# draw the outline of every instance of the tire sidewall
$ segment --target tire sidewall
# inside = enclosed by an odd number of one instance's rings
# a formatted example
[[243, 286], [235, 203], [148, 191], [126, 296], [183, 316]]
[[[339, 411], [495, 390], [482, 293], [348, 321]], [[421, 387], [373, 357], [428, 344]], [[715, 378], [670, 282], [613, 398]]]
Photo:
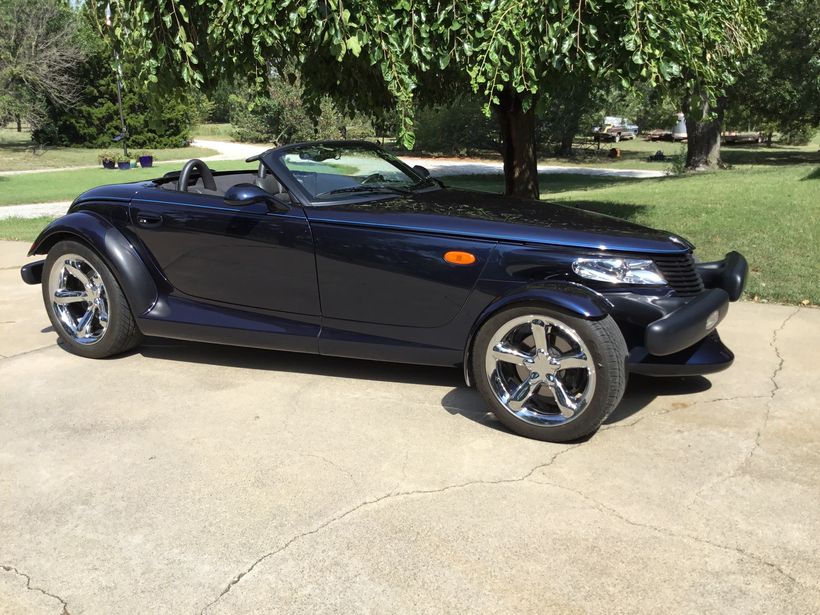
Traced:
[[[41, 286], [45, 308], [53, 327], [62, 341], [72, 353], [89, 358], [101, 358], [113, 354], [120, 341], [116, 334], [119, 324], [117, 320], [125, 309], [130, 311], [116, 279], [107, 264], [92, 250], [85, 245], [76, 241], [66, 240], [57, 243], [49, 250], [44, 266]], [[54, 311], [49, 292], [49, 282], [52, 270], [58, 261], [67, 254], [76, 254], [87, 260], [99, 274], [105, 287], [108, 304], [109, 321], [103, 336], [95, 344], [81, 344], [72, 339], [64, 330], [62, 325]]]
[[[496, 416], [506, 427], [521, 435], [540, 440], [559, 442], [576, 440], [594, 432], [616, 407], [623, 392], [626, 376], [626, 355], [613, 357], [600, 331], [599, 321], [590, 321], [536, 304], [513, 307], [503, 310], [489, 318], [482, 326], [475, 338], [471, 356], [472, 368], [477, 388]], [[487, 348], [494, 333], [505, 323], [515, 318], [526, 315], [535, 315], [558, 320], [575, 330], [586, 345], [595, 365], [596, 379], [592, 400], [579, 416], [565, 424], [553, 426], [536, 426], [515, 416], [497, 399], [489, 384], [485, 363]], [[618, 388], [617, 396], [612, 394], [612, 390]], [[620, 341], [625, 351], [625, 344], [621, 336]]]

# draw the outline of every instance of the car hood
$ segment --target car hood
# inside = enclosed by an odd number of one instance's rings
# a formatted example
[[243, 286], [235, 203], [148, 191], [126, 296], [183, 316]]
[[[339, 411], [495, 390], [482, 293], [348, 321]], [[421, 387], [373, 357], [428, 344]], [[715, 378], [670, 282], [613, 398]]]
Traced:
[[307, 216], [313, 222], [362, 225], [422, 232], [430, 232], [503, 241], [557, 245], [624, 252], [649, 252], [664, 253], [688, 251], [693, 246], [677, 236], [609, 216], [548, 202], [515, 198], [495, 194], [453, 189], [442, 189], [393, 198], [353, 203], [349, 202], [306, 208]]

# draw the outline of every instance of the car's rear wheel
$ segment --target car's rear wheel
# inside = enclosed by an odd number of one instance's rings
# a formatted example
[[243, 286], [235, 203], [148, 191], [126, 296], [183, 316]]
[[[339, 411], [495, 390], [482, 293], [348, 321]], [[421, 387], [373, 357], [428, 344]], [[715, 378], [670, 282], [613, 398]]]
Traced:
[[90, 358], [102, 358], [123, 352], [137, 346], [142, 339], [122, 290], [109, 268], [98, 255], [86, 246], [76, 241], [60, 241], [49, 250], [43, 270], [42, 289], [45, 307], [54, 328], [69, 350], [78, 355]]
[[594, 432], [620, 402], [626, 383], [626, 344], [615, 322], [609, 316], [595, 322], [558, 313], [541, 306], [526, 306], [505, 310], [490, 318], [482, 327], [476, 337], [472, 355], [472, 366], [478, 389], [500, 421], [516, 433], [540, 440], [559, 442], [574, 440]]

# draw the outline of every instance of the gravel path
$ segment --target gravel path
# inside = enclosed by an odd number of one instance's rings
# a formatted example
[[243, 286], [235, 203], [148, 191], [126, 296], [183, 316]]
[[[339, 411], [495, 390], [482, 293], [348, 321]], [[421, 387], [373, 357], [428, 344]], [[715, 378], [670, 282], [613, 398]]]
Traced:
[[43, 216], [48, 216], [55, 217], [65, 214], [70, 204], [69, 200], [64, 202], [58, 202], [31, 204], [27, 204], [4, 206], [0, 206], [0, 220], [11, 218], [35, 218]]

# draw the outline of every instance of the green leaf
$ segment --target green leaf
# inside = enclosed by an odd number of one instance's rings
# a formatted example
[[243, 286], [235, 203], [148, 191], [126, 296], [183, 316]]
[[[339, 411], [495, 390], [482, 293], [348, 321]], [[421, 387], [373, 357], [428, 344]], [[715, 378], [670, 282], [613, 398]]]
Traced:
[[346, 44], [347, 48], [355, 57], [359, 57], [361, 50], [361, 45], [357, 36], [353, 35], [346, 40]]
[[400, 141], [403, 147], [408, 150], [412, 150], [415, 146], [416, 138], [414, 132], [410, 131], [404, 131], [400, 136]]

